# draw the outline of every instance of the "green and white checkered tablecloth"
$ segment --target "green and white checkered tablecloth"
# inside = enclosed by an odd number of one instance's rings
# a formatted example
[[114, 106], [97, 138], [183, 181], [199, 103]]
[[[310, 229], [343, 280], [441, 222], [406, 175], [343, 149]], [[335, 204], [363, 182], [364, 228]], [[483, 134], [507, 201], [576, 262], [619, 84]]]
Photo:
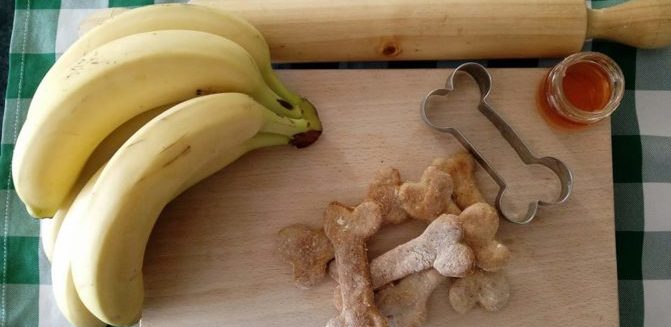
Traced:
[[[612, 131], [617, 259], [618, 265], [620, 317], [622, 326], [671, 327], [671, 66], [671, 48], [656, 50], [639, 50], [611, 43], [591, 42], [584, 47], [608, 54], [618, 62], [625, 72], [627, 89], [623, 103], [612, 119]], [[24, 120], [32, 95], [41, 78], [57, 58], [77, 36], [79, 22], [94, 10], [107, 7], [134, 6], [155, 3], [145, 0], [16, 0], [9, 59], [10, 64], [0, 147], [0, 271], [0, 326], [22, 327], [26, 326], [55, 327], [68, 325], [57, 309], [52, 297], [49, 264], [41, 250], [38, 222], [29, 217], [13, 189], [10, 166], [14, 142]], [[397, 68], [454, 66], [454, 62], [412, 62], [408, 63], [336, 63], [313, 65], [294, 65], [303, 68]], [[490, 67], [503, 65], [526, 66], [551, 65], [555, 61], [539, 60], [491, 61], [487, 63]], [[592, 0], [592, 7], [603, 7], [623, 2], [619, 0]], [[290, 64], [278, 68], [291, 68]]]

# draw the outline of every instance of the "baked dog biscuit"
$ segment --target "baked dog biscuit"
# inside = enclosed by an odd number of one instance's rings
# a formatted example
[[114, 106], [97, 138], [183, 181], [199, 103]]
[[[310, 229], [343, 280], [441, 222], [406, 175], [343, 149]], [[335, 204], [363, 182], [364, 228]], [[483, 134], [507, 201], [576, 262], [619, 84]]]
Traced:
[[383, 223], [388, 224], [398, 224], [406, 220], [408, 216], [402, 206], [398, 196], [398, 190], [402, 184], [399, 171], [394, 168], [389, 167], [378, 170], [375, 175], [373, 181], [369, 186], [366, 198], [377, 202], [381, 208], [383, 219]]
[[[421, 235], [379, 256], [371, 261], [370, 270], [373, 277], [373, 285], [375, 289], [414, 273], [434, 267], [441, 275], [451, 277], [463, 277], [470, 271], [474, 264], [474, 256], [472, 250], [461, 242], [463, 235], [462, 229], [457, 221], [457, 216], [451, 215], [441, 215], [429, 225]], [[338, 261], [338, 271], [342, 269]]]
[[412, 217], [419, 220], [432, 221], [438, 217], [441, 213], [445, 212], [451, 200], [453, 185], [452, 179], [449, 174], [445, 173], [433, 166], [429, 166], [423, 173], [420, 182], [407, 182], [401, 185], [398, 192], [399, 199], [404, 210]]
[[472, 157], [469, 153], [461, 151], [447, 159], [443, 158], [438, 158], [434, 160], [432, 165], [444, 172], [449, 174], [452, 178], [454, 186], [453, 198], [458, 206], [463, 209], [477, 202], [485, 202], [484, 198], [477, 186], [474, 175], [474, 162]]
[[328, 262], [334, 257], [334, 251], [330, 241], [326, 236], [323, 230], [314, 230], [300, 224], [296, 224], [284, 228], [278, 232], [280, 243], [280, 253], [283, 259], [293, 265], [293, 274], [295, 285], [300, 288], [309, 288], [318, 284], [323, 278], [325, 274]]
[[366, 240], [378, 230], [382, 222], [382, 213], [379, 205], [372, 201], [366, 201], [353, 209], [336, 202], [332, 202], [325, 211], [324, 218], [324, 230], [327, 236], [331, 241], [335, 250], [335, 258], [338, 267], [337, 272], [342, 298], [342, 307], [339, 315], [328, 321], [327, 326], [334, 327], [372, 326], [377, 327], [387, 326], [386, 320], [375, 306], [374, 296], [367, 256]]
[[499, 311], [506, 305], [510, 296], [510, 287], [508, 281], [502, 272], [487, 272], [479, 270], [472, 274], [460, 279], [455, 280], [451, 286], [449, 292], [449, 299], [452, 306], [458, 313], [466, 313], [478, 303], [487, 311]]

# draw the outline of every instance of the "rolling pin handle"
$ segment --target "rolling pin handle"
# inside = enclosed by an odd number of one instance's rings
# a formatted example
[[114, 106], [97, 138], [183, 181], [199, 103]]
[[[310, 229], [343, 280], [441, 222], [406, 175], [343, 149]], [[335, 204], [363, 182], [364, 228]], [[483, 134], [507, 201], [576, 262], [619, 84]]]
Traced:
[[671, 45], [671, 0], [632, 0], [622, 4], [602, 9], [588, 9], [588, 15], [587, 38], [604, 39], [619, 42], [631, 46], [641, 48], [659, 48]]

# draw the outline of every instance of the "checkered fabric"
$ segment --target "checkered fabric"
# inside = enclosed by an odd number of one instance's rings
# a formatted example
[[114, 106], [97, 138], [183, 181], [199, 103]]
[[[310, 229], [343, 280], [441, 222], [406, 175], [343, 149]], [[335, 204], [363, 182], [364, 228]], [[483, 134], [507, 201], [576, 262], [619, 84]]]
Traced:
[[[617, 61], [625, 73], [627, 89], [621, 107], [612, 118], [612, 138], [615, 205], [617, 262], [621, 326], [671, 327], [671, 168], [671, 57], [671, 48], [656, 50], [640, 50], [605, 42], [588, 42], [584, 48], [606, 53]], [[32, 95], [42, 77], [56, 59], [76, 39], [79, 21], [98, 8], [140, 6], [155, 2], [144, 0], [16, 0], [11, 41], [9, 48], [9, 68], [1, 134], [0, 157], [0, 326], [22, 327], [27, 326], [56, 327], [69, 325], [58, 311], [52, 297], [49, 264], [41, 249], [38, 222], [28, 215], [13, 189], [10, 164], [15, 140], [25, 117]], [[459, 62], [423, 62], [330, 63], [310, 64], [280, 64], [275, 68], [398, 68], [455, 67]], [[554, 60], [482, 61], [489, 67], [532, 67], [554, 65]], [[605, 7], [624, 1], [618, 0], [593, 0], [587, 4], [596, 7]]]

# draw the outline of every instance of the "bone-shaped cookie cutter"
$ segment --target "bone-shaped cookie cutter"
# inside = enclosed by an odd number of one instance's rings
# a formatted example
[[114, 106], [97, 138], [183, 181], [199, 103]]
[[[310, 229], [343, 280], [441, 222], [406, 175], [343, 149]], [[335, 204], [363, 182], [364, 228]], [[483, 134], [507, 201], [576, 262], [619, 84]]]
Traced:
[[[571, 171], [563, 162], [553, 157], [536, 158], [512, 127], [488, 104], [487, 99], [490, 93], [492, 83], [490, 75], [484, 66], [473, 62], [463, 64], [456, 68], [448, 78], [446, 82], [445, 88], [436, 89], [428, 93], [422, 101], [420, 109], [422, 119], [429, 126], [439, 131], [451, 134], [472, 154], [475, 159], [495, 181], [500, 188], [496, 198], [496, 206], [500, 214], [508, 221], [519, 224], [527, 224], [533, 220], [540, 206], [547, 206], [561, 204], [567, 200], [572, 190], [573, 178]], [[558, 176], [561, 186], [560, 195], [553, 201], [536, 200], [529, 203], [527, 214], [523, 219], [517, 220], [507, 216], [502, 210], [501, 202], [507, 186], [506, 182], [468, 139], [457, 128], [440, 126], [433, 124], [427, 115], [427, 106], [431, 96], [445, 96], [455, 89], [454, 84], [454, 78], [458, 72], [468, 73], [476, 81], [480, 89], [481, 97], [478, 110], [498, 129], [500, 133], [514, 149], [525, 164], [530, 165], [535, 164], [542, 165], [550, 169]]]

